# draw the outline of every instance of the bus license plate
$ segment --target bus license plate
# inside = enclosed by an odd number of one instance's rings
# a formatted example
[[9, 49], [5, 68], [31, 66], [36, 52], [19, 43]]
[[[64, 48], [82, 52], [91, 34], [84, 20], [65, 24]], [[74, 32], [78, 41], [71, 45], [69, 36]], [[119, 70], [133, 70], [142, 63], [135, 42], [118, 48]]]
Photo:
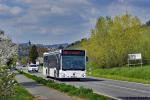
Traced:
[[78, 78], [75, 76], [71, 76], [71, 78]]

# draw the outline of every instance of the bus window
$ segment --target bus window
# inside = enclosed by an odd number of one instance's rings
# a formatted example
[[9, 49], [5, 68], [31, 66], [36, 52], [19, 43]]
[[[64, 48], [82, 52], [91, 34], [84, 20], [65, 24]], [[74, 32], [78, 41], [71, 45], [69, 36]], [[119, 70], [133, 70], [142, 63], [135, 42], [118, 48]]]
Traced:
[[45, 56], [44, 59], [44, 67], [48, 67], [48, 56]]
[[85, 56], [63, 56], [62, 59], [62, 69], [65, 70], [85, 70]]
[[52, 68], [57, 66], [57, 60], [55, 55], [50, 55], [49, 58], [49, 66]]

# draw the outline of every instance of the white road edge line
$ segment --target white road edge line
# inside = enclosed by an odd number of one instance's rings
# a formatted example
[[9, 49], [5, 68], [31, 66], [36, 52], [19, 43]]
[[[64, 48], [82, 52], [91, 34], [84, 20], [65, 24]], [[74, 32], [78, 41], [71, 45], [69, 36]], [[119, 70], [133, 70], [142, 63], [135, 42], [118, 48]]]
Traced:
[[[95, 92], [93, 88], [92, 90], [94, 91], [92, 92], [103, 96], [109, 97], [116, 100], [122, 100], [122, 99], [114, 97], [110, 95], [107, 95], [107, 94], [96, 91]], [[67, 83], [66, 84], [75, 86], [76, 88], [80, 88], [80, 86], [79, 85], [75, 85]], [[82, 84], [81, 86], [83, 86]], [[89, 87], [89, 89], [90, 89], [90, 88]]]
[[122, 100], [122, 99], [111, 96], [104, 93], [98, 92], [94, 92], [93, 90], [94, 93], [108, 97], [109, 97], [116, 100]]

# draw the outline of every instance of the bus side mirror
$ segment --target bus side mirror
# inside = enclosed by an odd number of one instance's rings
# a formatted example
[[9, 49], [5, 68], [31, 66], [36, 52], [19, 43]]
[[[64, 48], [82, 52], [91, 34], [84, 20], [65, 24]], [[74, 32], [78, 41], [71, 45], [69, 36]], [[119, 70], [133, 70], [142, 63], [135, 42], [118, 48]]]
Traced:
[[86, 62], [88, 62], [88, 57], [86, 55]]

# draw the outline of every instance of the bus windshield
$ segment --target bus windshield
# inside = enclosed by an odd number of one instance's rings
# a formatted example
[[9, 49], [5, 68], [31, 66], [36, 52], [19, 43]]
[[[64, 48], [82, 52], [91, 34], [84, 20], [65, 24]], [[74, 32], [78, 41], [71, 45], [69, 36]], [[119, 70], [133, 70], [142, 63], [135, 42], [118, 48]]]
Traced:
[[64, 55], [66, 56], [62, 56], [62, 70], [85, 70], [85, 56], [78, 56], [72, 55], [74, 56], [68, 55]]

